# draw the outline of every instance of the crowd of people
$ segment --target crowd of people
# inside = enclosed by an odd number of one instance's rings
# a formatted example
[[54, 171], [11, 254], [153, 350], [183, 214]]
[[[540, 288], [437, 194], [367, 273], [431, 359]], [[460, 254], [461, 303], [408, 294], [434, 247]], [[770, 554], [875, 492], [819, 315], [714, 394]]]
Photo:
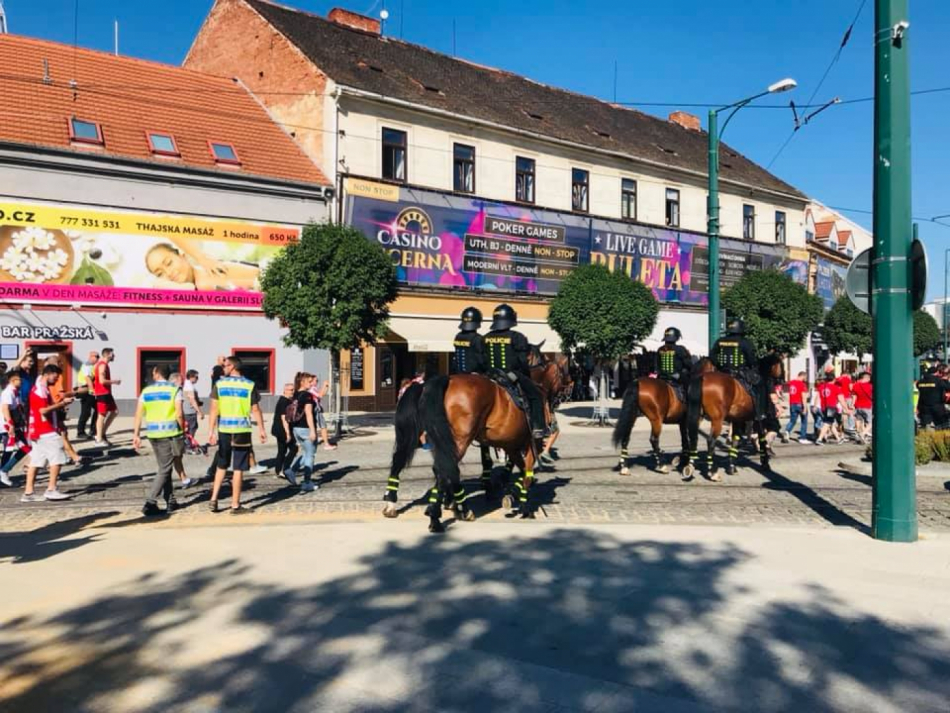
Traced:
[[[864, 370], [855, 377], [853, 373], [847, 370], [836, 376], [834, 367], [829, 364], [816, 382], [809, 384], [806, 373], [802, 372], [782, 386], [778, 387], [773, 397], [779, 416], [787, 416], [787, 423], [779, 432], [782, 440], [788, 443], [797, 426], [799, 443], [819, 446], [831, 443], [841, 444], [850, 440], [860, 443], [870, 443], [872, 430], [873, 390], [870, 371]], [[808, 431], [809, 419], [812, 425], [811, 436]]]
[[[176, 474], [183, 489], [197, 484], [200, 478], [187, 477], [184, 454], [206, 454], [208, 446], [218, 447], [205, 476], [212, 484], [210, 509], [217, 513], [219, 494], [227, 474], [231, 472], [232, 514], [246, 512], [240, 501], [243, 475], [267, 472], [255, 457], [251, 432], [256, 425], [261, 444], [267, 442], [265, 418], [260, 408], [260, 396], [253, 381], [242, 376], [240, 358], [221, 356], [212, 370], [208, 409], [198, 394], [199, 372], [190, 369], [183, 375], [163, 365], [152, 368], [151, 380], [138, 398], [133, 429], [133, 448], [141, 449], [143, 433], [151, 445], [158, 469], [143, 506], [143, 515], [152, 516], [175, 510], [178, 504], [174, 495], [173, 478]], [[68, 392], [58, 356], [38, 365], [36, 354], [28, 349], [12, 368], [0, 361], [0, 485], [13, 488], [13, 470], [28, 456], [21, 502], [66, 500], [70, 496], [58, 490], [60, 472], [69, 462], [82, 469], [90, 460], [77, 453], [67, 425], [67, 414], [73, 403], [79, 402], [80, 412], [75, 431], [75, 441], [92, 440], [94, 448], [105, 455], [112, 446], [107, 434], [119, 412], [112, 389], [122, 381], [112, 378], [110, 365], [115, 357], [114, 349], [108, 348], [90, 354], [76, 374], [76, 386]], [[310, 373], [298, 373], [277, 401], [270, 428], [279, 448], [274, 473], [290, 483], [308, 493], [318, 488], [313, 481], [317, 444], [322, 442], [324, 450], [332, 450], [322, 403], [330, 383]], [[48, 469], [47, 489], [41, 495], [35, 491], [38, 472]], [[202, 445], [199, 439], [202, 422], [207, 422], [206, 445]], [[160, 498], [165, 500], [164, 510], [157, 505]]]

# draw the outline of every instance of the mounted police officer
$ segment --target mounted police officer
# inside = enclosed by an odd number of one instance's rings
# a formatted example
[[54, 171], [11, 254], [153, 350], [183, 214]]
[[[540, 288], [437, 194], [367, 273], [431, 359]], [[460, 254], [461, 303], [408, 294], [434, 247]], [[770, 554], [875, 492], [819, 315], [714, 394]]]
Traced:
[[483, 337], [478, 332], [482, 323], [482, 314], [480, 310], [474, 307], [468, 307], [461, 313], [460, 331], [455, 337], [453, 342], [455, 353], [455, 368], [457, 373], [484, 373], [486, 369], [486, 363]]
[[659, 378], [670, 383], [679, 398], [685, 401], [685, 390], [688, 385], [692, 362], [692, 358], [688, 350], [677, 343], [682, 337], [680, 330], [675, 327], [668, 327], [664, 333], [664, 345], [657, 351], [658, 373]]
[[514, 309], [506, 304], [502, 304], [494, 309], [491, 330], [484, 338], [484, 347], [487, 364], [490, 369], [503, 373], [510, 382], [519, 384], [528, 402], [531, 426], [534, 438], [542, 438], [546, 435], [546, 430], [542, 400], [535, 384], [531, 381], [528, 360], [530, 345], [526, 337], [513, 329], [517, 324], [517, 315]]
[[712, 348], [710, 357], [717, 369], [736, 378], [747, 390], [752, 398], [756, 420], [762, 420], [766, 411], [762, 392], [766, 390], [761, 387], [761, 378], [757, 368], [758, 363], [753, 345], [745, 336], [745, 325], [741, 319], [734, 319], [727, 325], [727, 334], [719, 339]]
[[941, 429], [945, 427], [946, 418], [945, 393], [950, 389], [950, 385], [940, 376], [936, 367], [932, 366], [926, 370], [926, 374], [918, 380], [916, 385], [919, 392], [917, 411], [919, 422], [921, 428], [934, 428]]

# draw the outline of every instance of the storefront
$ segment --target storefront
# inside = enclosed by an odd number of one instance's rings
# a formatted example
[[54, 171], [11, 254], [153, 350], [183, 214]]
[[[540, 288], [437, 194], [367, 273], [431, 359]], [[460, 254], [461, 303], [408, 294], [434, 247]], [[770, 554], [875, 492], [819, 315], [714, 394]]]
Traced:
[[[387, 410], [393, 408], [401, 380], [428, 368], [445, 374], [450, 368], [451, 345], [461, 311], [471, 303], [488, 316], [499, 302], [509, 302], [519, 313], [519, 328], [535, 343], [545, 342], [545, 350], [558, 351], [560, 338], [547, 326], [547, 306], [562, 282], [576, 266], [593, 262], [608, 265], [651, 287], [662, 306], [656, 332], [641, 346], [655, 350], [666, 327], [677, 326], [683, 332], [686, 346], [696, 354], [706, 353], [706, 306], [708, 302], [708, 248], [706, 235], [503, 203], [350, 177], [344, 181], [343, 218], [391, 254], [402, 290], [391, 311], [390, 332], [376, 348], [365, 346], [357, 355], [359, 380], [343, 386], [353, 410]], [[751, 270], [780, 269], [804, 285], [808, 271], [807, 259], [790, 257], [787, 248], [745, 241], [722, 240], [720, 263], [722, 288], [727, 288]], [[345, 376], [353, 357], [345, 354], [342, 361]]]

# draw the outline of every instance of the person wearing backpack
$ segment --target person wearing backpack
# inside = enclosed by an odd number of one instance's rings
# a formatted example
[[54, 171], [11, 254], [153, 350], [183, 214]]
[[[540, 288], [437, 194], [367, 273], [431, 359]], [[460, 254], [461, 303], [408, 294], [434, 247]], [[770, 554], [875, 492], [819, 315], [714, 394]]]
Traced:
[[[284, 385], [283, 392], [276, 403], [272, 425], [272, 434], [277, 441], [278, 447], [275, 465], [275, 472], [278, 477], [284, 477], [284, 468], [293, 463], [298, 450], [296, 441], [293, 435], [290, 424], [287, 418], [288, 405], [295, 404], [294, 393], [294, 386], [291, 382]], [[295, 415], [296, 407], [295, 405], [291, 415]]]
[[[312, 481], [316, 448], [317, 434], [315, 416], [315, 401], [310, 391], [315, 378], [313, 374], [300, 372], [295, 376], [293, 401], [286, 407], [285, 418], [290, 426], [300, 452], [298, 459], [304, 472], [304, 482], [300, 485], [302, 492], [312, 492], [318, 488]], [[284, 470], [284, 475], [290, 484], [297, 485], [293, 465]]]

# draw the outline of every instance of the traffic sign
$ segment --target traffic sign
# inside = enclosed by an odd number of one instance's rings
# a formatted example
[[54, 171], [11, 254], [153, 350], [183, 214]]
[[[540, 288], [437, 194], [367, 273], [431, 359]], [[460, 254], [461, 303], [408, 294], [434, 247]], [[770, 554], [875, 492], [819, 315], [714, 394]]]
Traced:
[[860, 253], [852, 262], [848, 269], [846, 276], [846, 292], [849, 298], [858, 310], [870, 315], [870, 277], [871, 249], [869, 248]]
[[916, 238], [912, 241], [911, 250], [911, 288], [912, 310], [919, 310], [923, 306], [925, 299], [928, 266], [926, 251], [922, 241]]

